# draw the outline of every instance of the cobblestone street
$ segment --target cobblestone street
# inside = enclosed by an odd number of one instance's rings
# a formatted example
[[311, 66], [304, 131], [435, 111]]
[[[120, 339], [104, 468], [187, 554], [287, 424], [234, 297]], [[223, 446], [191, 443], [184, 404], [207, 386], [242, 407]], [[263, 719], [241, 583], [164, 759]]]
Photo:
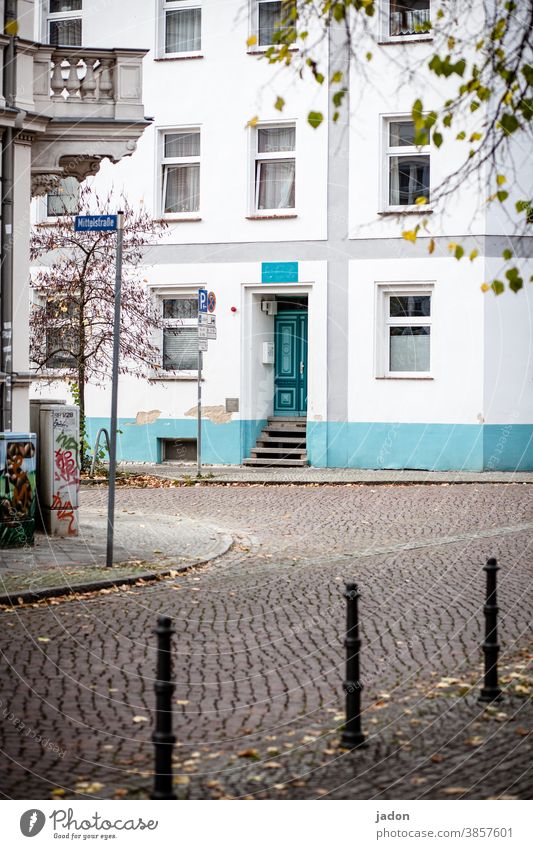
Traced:
[[[18, 798], [144, 797], [151, 787], [156, 617], [163, 612], [174, 620], [176, 793], [185, 798], [524, 798], [531, 795], [531, 689], [527, 675], [530, 664], [531, 546], [533, 523], [531, 488], [528, 484], [447, 484], [400, 486], [215, 486], [149, 490], [120, 489], [116, 508], [133, 516], [181, 516], [208, 523], [233, 536], [234, 544], [226, 554], [173, 579], [66, 600], [59, 599], [2, 612], [3, 689], [0, 706], [2, 747], [7, 768], [0, 784], [4, 796]], [[363, 724], [370, 746], [349, 754], [337, 746], [344, 713], [344, 580], [357, 580], [361, 593]], [[488, 556], [498, 557], [501, 659], [505, 700], [488, 709], [476, 701], [480, 682], [485, 575], [482, 568]], [[93, 509], [106, 506], [106, 489], [84, 490], [81, 505]]]

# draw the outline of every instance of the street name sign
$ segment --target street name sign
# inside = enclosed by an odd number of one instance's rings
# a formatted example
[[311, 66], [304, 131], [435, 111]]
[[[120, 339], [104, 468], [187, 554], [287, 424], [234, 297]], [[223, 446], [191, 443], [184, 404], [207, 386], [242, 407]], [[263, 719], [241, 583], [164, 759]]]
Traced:
[[75, 216], [75, 232], [109, 232], [117, 230], [118, 220], [118, 215], [94, 215], [92, 216]]

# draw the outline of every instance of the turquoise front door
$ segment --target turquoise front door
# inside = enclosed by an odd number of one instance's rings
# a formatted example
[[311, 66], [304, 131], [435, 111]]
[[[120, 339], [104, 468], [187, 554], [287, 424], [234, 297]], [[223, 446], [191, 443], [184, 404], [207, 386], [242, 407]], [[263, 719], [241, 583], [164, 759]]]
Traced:
[[274, 397], [274, 415], [283, 416], [305, 416], [307, 412], [307, 362], [308, 318], [307, 313], [302, 311], [284, 311], [278, 313], [275, 319], [275, 374]]

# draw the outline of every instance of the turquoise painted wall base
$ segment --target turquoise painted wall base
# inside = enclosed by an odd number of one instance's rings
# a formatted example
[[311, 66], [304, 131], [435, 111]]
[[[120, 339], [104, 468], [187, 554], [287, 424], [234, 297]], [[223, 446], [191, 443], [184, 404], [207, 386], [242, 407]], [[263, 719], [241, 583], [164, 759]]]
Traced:
[[[309, 464], [316, 467], [376, 469], [408, 469], [446, 471], [524, 471], [533, 470], [533, 425], [493, 425], [311, 422], [308, 423], [307, 440]], [[136, 425], [132, 419], [119, 419], [118, 460], [160, 463], [160, 439], [196, 438], [196, 419], [160, 419], [149, 425]], [[237, 420], [223, 425], [203, 420], [203, 462], [210, 465], [239, 465], [249, 453], [266, 421], [262, 420]], [[93, 445], [99, 427], [109, 427], [109, 419], [89, 417], [87, 424], [89, 443]]]

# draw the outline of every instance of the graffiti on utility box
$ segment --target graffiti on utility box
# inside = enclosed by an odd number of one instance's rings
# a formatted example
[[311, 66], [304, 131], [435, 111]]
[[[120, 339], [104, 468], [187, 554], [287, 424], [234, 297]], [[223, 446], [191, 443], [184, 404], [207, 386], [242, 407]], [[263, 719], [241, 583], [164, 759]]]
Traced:
[[54, 466], [52, 494], [52, 500], [50, 505], [51, 519], [51, 532], [61, 536], [72, 536], [77, 534], [78, 530], [77, 514], [80, 477], [80, 455], [78, 419], [78, 412], [71, 407], [63, 407], [54, 410], [52, 428], [53, 432]]
[[6, 434], [0, 442], [0, 462], [2, 469], [2, 480], [0, 498], [0, 548], [17, 547], [33, 544], [35, 523], [36, 491], [35, 438], [28, 435], [10, 440]]

